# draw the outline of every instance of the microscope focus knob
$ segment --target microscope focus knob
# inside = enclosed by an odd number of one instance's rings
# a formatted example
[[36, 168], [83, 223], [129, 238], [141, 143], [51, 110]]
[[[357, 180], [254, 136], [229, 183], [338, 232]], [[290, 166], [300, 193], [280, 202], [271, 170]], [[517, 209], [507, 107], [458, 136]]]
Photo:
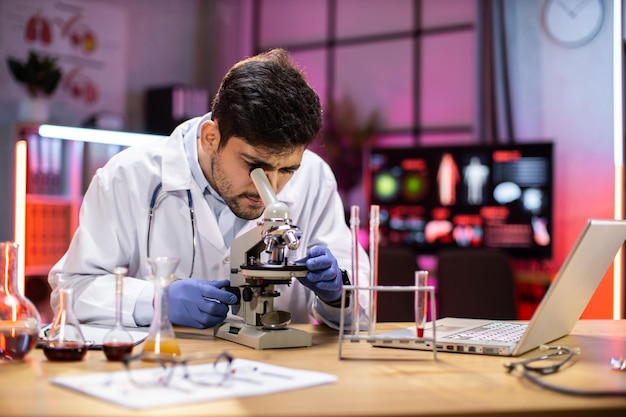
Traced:
[[250, 287], [244, 287], [242, 291], [242, 297], [243, 301], [248, 302], [250, 302], [253, 298], [253, 292]]

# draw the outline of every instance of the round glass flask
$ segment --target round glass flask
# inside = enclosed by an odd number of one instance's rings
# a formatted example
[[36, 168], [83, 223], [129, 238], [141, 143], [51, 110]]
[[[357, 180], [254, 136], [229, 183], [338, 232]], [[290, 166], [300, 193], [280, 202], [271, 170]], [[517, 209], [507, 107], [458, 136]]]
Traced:
[[124, 267], [116, 267], [113, 271], [116, 276], [115, 294], [116, 296], [116, 312], [114, 325], [112, 329], [107, 333], [103, 339], [103, 351], [107, 359], [111, 361], [121, 361], [124, 355], [132, 353], [133, 347], [133, 342], [131, 334], [127, 331], [123, 325], [122, 317], [123, 301], [123, 280], [128, 270]]
[[0, 243], [0, 264], [2, 268], [0, 275], [0, 361], [21, 360], [35, 345], [41, 325], [41, 319], [38, 311], [32, 302], [20, 294], [18, 288], [18, 275], [17, 271], [18, 259], [18, 244], [9, 241]]
[[168, 289], [169, 285], [176, 279], [174, 272], [179, 262], [179, 258], [165, 257], [146, 258], [146, 264], [150, 272], [146, 279], [154, 284], [154, 315], [150, 326], [148, 335], [144, 343], [143, 352], [151, 352], [157, 354], [181, 355], [181, 351], [172, 325], [169, 316]]
[[83, 359], [87, 353], [88, 347], [84, 337], [80, 328], [79, 322], [74, 313], [73, 308], [73, 300], [72, 289], [69, 288], [59, 289], [59, 308], [55, 315], [52, 325], [47, 336], [43, 349], [44, 353], [48, 360], [53, 361], [79, 361]]

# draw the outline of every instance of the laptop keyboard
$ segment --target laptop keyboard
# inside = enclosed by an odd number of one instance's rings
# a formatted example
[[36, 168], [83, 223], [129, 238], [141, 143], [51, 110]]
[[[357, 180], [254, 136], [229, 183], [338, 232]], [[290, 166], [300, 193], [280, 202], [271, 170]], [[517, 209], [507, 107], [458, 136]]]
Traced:
[[488, 324], [460, 332], [447, 336], [447, 338], [462, 340], [489, 341], [516, 342], [520, 340], [528, 325], [527, 323], [508, 323], [498, 322]]

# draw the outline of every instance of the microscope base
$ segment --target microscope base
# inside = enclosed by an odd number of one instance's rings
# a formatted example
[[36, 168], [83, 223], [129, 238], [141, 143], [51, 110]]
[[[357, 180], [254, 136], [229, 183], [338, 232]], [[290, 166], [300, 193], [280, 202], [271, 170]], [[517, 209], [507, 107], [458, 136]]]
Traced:
[[230, 323], [226, 322], [215, 329], [214, 335], [219, 338], [227, 340], [257, 349], [289, 348], [296, 347], [308, 347], [312, 346], [312, 336], [307, 332], [297, 329], [288, 327], [274, 330], [268, 330], [243, 323]]

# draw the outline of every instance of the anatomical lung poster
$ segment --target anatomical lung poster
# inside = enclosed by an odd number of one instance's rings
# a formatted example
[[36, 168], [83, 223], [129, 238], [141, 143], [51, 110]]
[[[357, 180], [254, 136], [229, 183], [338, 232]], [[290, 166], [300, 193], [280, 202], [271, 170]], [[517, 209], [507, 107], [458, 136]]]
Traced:
[[27, 88], [15, 80], [6, 61], [10, 58], [25, 62], [31, 53], [35, 53], [40, 59], [49, 58], [55, 60], [62, 71], [62, 78], [50, 98], [51, 119], [57, 123], [79, 125], [90, 116], [100, 113], [125, 114], [127, 77], [126, 51], [128, 27], [125, 11], [118, 6], [92, 2], [36, 0], [0, 0], [0, 94], [0, 109], [18, 102], [29, 94]]

